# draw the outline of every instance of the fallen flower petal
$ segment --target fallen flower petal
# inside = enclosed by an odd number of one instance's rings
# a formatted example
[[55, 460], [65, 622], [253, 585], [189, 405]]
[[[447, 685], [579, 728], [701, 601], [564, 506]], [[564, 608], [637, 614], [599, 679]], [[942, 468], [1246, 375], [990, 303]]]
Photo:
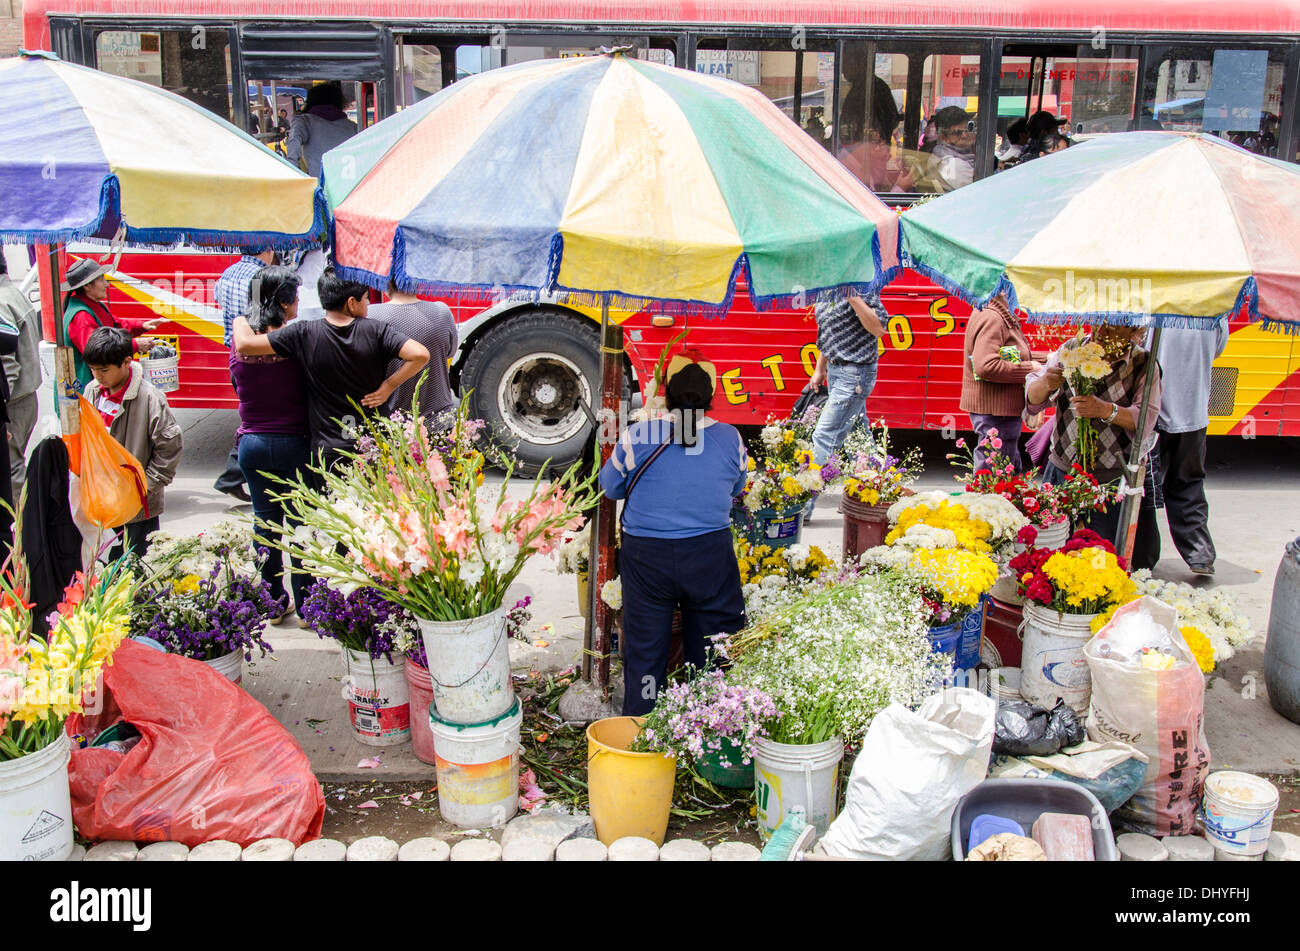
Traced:
[[358, 804], [356, 808], [363, 809], [378, 808], [378, 803], [374, 800], [368, 800], [368, 801]]
[[381, 766], [381, 760], [377, 757], [371, 757], [358, 761], [357, 768], [377, 768]]

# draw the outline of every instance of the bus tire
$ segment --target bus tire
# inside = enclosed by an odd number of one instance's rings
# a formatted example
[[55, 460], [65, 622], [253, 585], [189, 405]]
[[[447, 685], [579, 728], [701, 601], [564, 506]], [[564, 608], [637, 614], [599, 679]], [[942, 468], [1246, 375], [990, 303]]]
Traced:
[[459, 374], [461, 391], [469, 393], [470, 417], [485, 420], [495, 445], [512, 453], [519, 473], [532, 476], [548, 461], [551, 469], [564, 468], [581, 457], [594, 428], [581, 402], [598, 411], [600, 403], [599, 327], [589, 319], [546, 307], [540, 309], [503, 318], [476, 341]]

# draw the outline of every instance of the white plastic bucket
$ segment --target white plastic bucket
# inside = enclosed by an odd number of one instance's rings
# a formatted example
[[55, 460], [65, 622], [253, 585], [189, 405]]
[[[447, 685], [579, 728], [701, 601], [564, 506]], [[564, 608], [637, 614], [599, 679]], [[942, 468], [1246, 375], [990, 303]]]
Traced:
[[465, 725], [449, 722], [431, 710], [429, 714], [430, 727], [434, 739], [439, 809], [445, 821], [464, 828], [500, 827], [516, 814], [518, 800], [520, 731], [523, 717], [520, 704], [512, 695], [510, 708], [504, 714], [479, 724]]
[[1257, 856], [1267, 851], [1274, 813], [1279, 803], [1279, 791], [1268, 781], [1249, 773], [1225, 770], [1212, 773], [1205, 779], [1202, 816], [1207, 838], [1218, 850], [1234, 857]]
[[179, 356], [161, 358], [144, 358], [139, 361], [143, 374], [156, 388], [165, 393], [179, 390]]
[[61, 735], [42, 750], [16, 759], [0, 762], [0, 861], [64, 861], [71, 855], [73, 848], [73, 827], [67, 766], [70, 756], [68, 737]]
[[243, 651], [237, 650], [205, 662], [224, 677], [236, 684], [241, 684], [242, 678]]
[[1020, 689], [1022, 672], [1020, 668], [1012, 667], [995, 667], [988, 672], [987, 689], [988, 696], [997, 701], [1017, 701], [1023, 699]]
[[348, 702], [350, 719], [356, 739], [363, 744], [383, 747], [404, 744], [411, 738], [409, 690], [405, 669], [406, 658], [395, 651], [393, 664], [384, 657], [372, 658], [365, 652], [344, 648], [347, 672], [343, 680], [342, 697]]
[[511, 683], [504, 610], [498, 610], [476, 618], [449, 622], [419, 621], [430, 677], [433, 683], [434, 703], [437, 714], [443, 720], [460, 724], [477, 724], [492, 720], [509, 711], [515, 700]]
[[1035, 542], [1035, 547], [1042, 549], [1058, 549], [1064, 546], [1070, 536], [1070, 523], [1067, 518], [1046, 527], [1038, 528], [1038, 533]]
[[1020, 692], [1025, 700], [1049, 710], [1062, 698], [1079, 716], [1086, 716], [1091, 692], [1091, 673], [1083, 653], [1083, 647], [1092, 636], [1091, 623], [1095, 615], [1064, 614], [1033, 602], [1025, 602], [1021, 629], [1023, 640]]
[[764, 739], [755, 740], [755, 794], [760, 835], [766, 840], [780, 824], [793, 806], [803, 807], [808, 823], [815, 826], [819, 835], [824, 835], [837, 812], [838, 769], [845, 750], [841, 738], [836, 737], [823, 743], [804, 745], [783, 744]]

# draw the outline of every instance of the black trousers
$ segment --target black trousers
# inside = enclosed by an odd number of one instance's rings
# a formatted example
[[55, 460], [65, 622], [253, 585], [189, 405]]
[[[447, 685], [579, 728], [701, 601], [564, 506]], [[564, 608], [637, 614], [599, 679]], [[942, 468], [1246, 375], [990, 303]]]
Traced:
[[[1216, 559], [1216, 552], [1208, 527], [1208, 503], [1204, 492], [1206, 445], [1206, 429], [1191, 432], [1159, 434], [1159, 450], [1164, 506], [1171, 536], [1180, 555], [1189, 566], [1212, 565]], [[1161, 541], [1154, 510], [1143, 510], [1142, 517], [1149, 525], [1140, 523], [1134, 562], [1137, 567], [1153, 567], [1161, 555]]]
[[639, 716], [651, 711], [658, 693], [667, 683], [667, 667], [674, 610], [682, 611], [684, 658], [687, 663], [701, 669], [707, 662], [709, 639], [720, 633], [734, 633], [745, 627], [744, 597], [730, 529], [679, 539], [663, 539], [623, 534], [618, 557], [623, 596], [624, 715]]

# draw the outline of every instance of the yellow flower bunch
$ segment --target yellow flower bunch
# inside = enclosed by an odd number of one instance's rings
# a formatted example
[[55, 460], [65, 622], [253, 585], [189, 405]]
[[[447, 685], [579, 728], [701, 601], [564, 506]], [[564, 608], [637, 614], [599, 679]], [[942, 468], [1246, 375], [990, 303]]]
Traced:
[[744, 537], [736, 539], [735, 549], [742, 583], [760, 582], [763, 578], [775, 575], [790, 580], [814, 580], [826, 569], [834, 566], [832, 561], [818, 546], [794, 546], [778, 549], [765, 545], [751, 545]]
[[913, 525], [922, 524], [952, 531], [961, 549], [971, 552], [985, 553], [991, 551], [989, 540], [992, 534], [992, 527], [986, 522], [972, 518], [964, 505], [943, 500], [936, 505], [924, 504], [913, 505], [899, 513], [898, 522], [886, 537], [885, 544], [891, 545], [904, 535]]
[[868, 505], [874, 505], [879, 502], [881, 494], [875, 487], [855, 478], [850, 478], [845, 481], [843, 490], [845, 495], [856, 500]]
[[1042, 570], [1052, 584], [1054, 591], [1052, 606], [1065, 613], [1086, 614], [1103, 612], [1108, 608], [1125, 603], [1137, 595], [1136, 585], [1126, 571], [1119, 566], [1116, 555], [1097, 546], [1070, 551], [1058, 551], [1051, 555], [1044, 564]]
[[199, 589], [200, 580], [198, 576], [194, 574], [187, 574], [181, 578], [177, 579], [172, 582], [173, 593], [178, 594], [187, 594], [196, 593]]
[[1206, 674], [1213, 671], [1215, 667], [1214, 649], [1209, 639], [1198, 629], [1188, 626], [1180, 627], [1180, 631], [1188, 647], [1193, 654], [1201, 671]]
[[1107, 376], [1112, 369], [1100, 344], [1091, 341], [1062, 351], [1060, 358], [1061, 367], [1066, 371], [1074, 373], [1087, 379], [1098, 380]]
[[940, 549], [920, 549], [913, 553], [908, 565], [909, 573], [926, 589], [950, 607], [972, 609], [977, 606], [982, 595], [992, 588], [998, 577], [998, 567], [990, 555], [960, 549], [944, 548]]

